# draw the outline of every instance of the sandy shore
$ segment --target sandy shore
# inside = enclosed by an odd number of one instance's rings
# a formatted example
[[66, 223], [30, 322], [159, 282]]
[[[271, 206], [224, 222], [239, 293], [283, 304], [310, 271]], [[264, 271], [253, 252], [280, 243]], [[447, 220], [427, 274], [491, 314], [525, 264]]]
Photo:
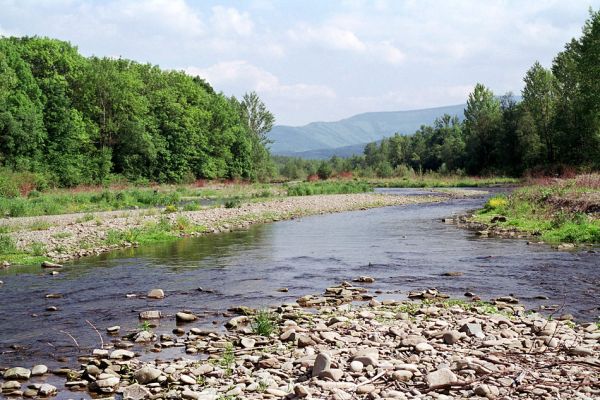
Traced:
[[[178, 234], [182, 236], [190, 236], [248, 228], [252, 224], [296, 218], [311, 215], [381, 207], [442, 201], [444, 196], [409, 196], [387, 195], [369, 193], [360, 194], [324, 195], [278, 198], [263, 202], [242, 204], [239, 208], [212, 208], [196, 211], [170, 213], [166, 214], [161, 210], [153, 209], [94, 213], [92, 220], [84, 221], [82, 214], [19, 218], [2, 221], [22, 228], [9, 234], [16, 240], [18, 248], [25, 250], [30, 249], [34, 243], [46, 248], [45, 255], [55, 261], [63, 261], [90, 255], [94, 255], [123, 247], [135, 246], [136, 242], [126, 242], [108, 245], [106, 239], [109, 232], [123, 232], [136, 228], [142, 229], [161, 220], [174, 224], [182, 218], [191, 226], [197, 228]], [[33, 230], [26, 228], [42, 221], [46, 226], [40, 230]]]

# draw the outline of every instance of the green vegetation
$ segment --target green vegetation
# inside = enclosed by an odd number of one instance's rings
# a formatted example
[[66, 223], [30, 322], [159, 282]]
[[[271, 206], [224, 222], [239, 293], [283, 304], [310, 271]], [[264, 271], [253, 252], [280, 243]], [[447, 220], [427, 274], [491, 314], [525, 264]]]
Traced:
[[0, 179], [0, 195], [13, 197], [34, 190], [44, 190], [48, 185], [67, 186], [108, 183], [119, 177], [141, 182], [187, 182], [199, 179], [256, 179], [265, 177], [271, 170], [266, 135], [275, 120], [255, 93], [249, 93], [240, 101], [215, 92], [207, 82], [179, 71], [162, 70], [158, 67], [125, 59], [83, 57], [70, 43], [41, 37], [2, 37], [0, 43], [0, 166], [5, 167]]
[[406, 177], [399, 179], [390, 178], [388, 179], [369, 179], [368, 183], [375, 187], [398, 188], [437, 188], [460, 187], [487, 187], [495, 185], [511, 185], [521, 183], [520, 179], [505, 177], [490, 177], [486, 178], [476, 177], [469, 177], [454, 175], [443, 175], [436, 173], [428, 173], [420, 176]]
[[[581, 175], [571, 179], [540, 180], [529, 186], [524, 187], [517, 190], [507, 197], [492, 197], [476, 215], [474, 220], [490, 224], [505, 228], [514, 228], [535, 235], [541, 236], [542, 240], [552, 243], [566, 242], [571, 243], [600, 243], [600, 220], [596, 212], [600, 207], [600, 199], [597, 194], [600, 187], [600, 174]], [[505, 221], [494, 217], [499, 216], [507, 217]]]
[[360, 193], [371, 192], [374, 187], [365, 182], [357, 181], [341, 181], [307, 182], [287, 185], [287, 192], [289, 196], [301, 196], [327, 194], [337, 194]]
[[144, 321], [140, 324], [139, 329], [143, 331], [150, 332], [151, 330], [152, 325], [147, 321]]
[[256, 314], [253, 317], [251, 325], [253, 333], [263, 336], [269, 336], [277, 331], [277, 315], [271, 311], [267, 310], [258, 310]]

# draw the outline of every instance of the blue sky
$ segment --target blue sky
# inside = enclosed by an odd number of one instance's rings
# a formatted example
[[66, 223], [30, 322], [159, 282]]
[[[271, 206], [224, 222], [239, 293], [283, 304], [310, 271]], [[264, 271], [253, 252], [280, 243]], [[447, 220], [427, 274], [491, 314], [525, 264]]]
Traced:
[[482, 82], [499, 94], [509, 91], [521, 91], [523, 74], [537, 59], [547, 67], [569, 39], [579, 35], [590, 6], [599, 9], [600, 0], [580, 1], [549, 0], [545, 1], [456, 0], [452, 1], [419, 0], [393, 1], [275, 1], [115, 0], [98, 1], [88, 0], [0, 0], [0, 35], [42, 35], [67, 40], [78, 46], [84, 55], [119, 56], [199, 75], [208, 80], [218, 91], [239, 96], [250, 90], [256, 90], [281, 124], [298, 125], [314, 121], [332, 121], [363, 112], [413, 109], [463, 103], [476, 82]]

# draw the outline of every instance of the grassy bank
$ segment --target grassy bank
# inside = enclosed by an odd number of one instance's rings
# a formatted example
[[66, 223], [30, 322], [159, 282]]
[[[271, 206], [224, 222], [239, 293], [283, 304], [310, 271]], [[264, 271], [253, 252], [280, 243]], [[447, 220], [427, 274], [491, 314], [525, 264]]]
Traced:
[[281, 194], [276, 186], [265, 184], [232, 184], [230, 185], [215, 185], [204, 188], [199, 188], [192, 185], [166, 185], [147, 187], [115, 188], [89, 187], [41, 192], [34, 190], [24, 195], [17, 195], [9, 197], [0, 197], [0, 216], [9, 217], [20, 217], [77, 213], [85, 213], [155, 207], [169, 207], [189, 211], [194, 211], [200, 209], [202, 200], [212, 200], [218, 203], [224, 203], [229, 199], [245, 199], [272, 197]]
[[[527, 186], [515, 190], [511, 195], [491, 198], [486, 204], [484, 208], [476, 213], [474, 220], [487, 224], [497, 229], [508, 229], [513, 228], [533, 235], [540, 236], [542, 240], [552, 243], [600, 243], [600, 174], [581, 175], [571, 179], [559, 179], [531, 181]], [[498, 217], [503, 215], [507, 220]]]
[[374, 179], [368, 180], [369, 184], [375, 187], [400, 188], [434, 188], [457, 187], [484, 187], [496, 185], [513, 185], [518, 184], [522, 181], [516, 178], [502, 177], [469, 177], [454, 175], [446, 176], [432, 173], [419, 176], [398, 178], [382, 179]]
[[362, 181], [345, 181], [341, 180], [339, 181], [331, 180], [333, 181], [311, 182], [305, 182], [287, 185], [287, 192], [288, 196], [305, 196], [310, 195], [333, 194], [365, 193], [373, 191], [373, 186], [366, 182]]

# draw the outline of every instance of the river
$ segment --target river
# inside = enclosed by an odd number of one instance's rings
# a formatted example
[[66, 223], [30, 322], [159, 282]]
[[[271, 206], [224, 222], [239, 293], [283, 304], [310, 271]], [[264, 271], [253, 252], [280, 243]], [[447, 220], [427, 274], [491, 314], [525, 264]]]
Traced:
[[[100, 346], [98, 336], [86, 319], [104, 333], [107, 326], [121, 325], [123, 332], [138, 328], [137, 312], [145, 310], [159, 310], [168, 316], [154, 329], [158, 332], [170, 332], [175, 326], [174, 313], [187, 308], [202, 317], [190, 326], [219, 328], [224, 319], [221, 314], [229, 307], [239, 305], [262, 307], [293, 301], [304, 294], [321, 293], [326, 287], [363, 275], [373, 276], [377, 281], [368, 287], [382, 292], [380, 298], [405, 298], [408, 291], [433, 287], [460, 299], [467, 290], [485, 299], [512, 294], [532, 308], [548, 305], [562, 305], [561, 313], [570, 313], [580, 320], [595, 321], [600, 313], [600, 256], [592, 252], [559, 252], [546, 245], [528, 245], [526, 240], [483, 238], [440, 221], [446, 217], [480, 207], [485, 198], [453, 199], [443, 203], [383, 208], [318, 216], [254, 226], [248, 230], [188, 239], [120, 251], [66, 264], [59, 275], [52, 276], [38, 267], [13, 267], [0, 272], [4, 285], [0, 286], [0, 366], [31, 365], [41, 362], [51, 366], [73, 363], [78, 353], [70, 334], [84, 350]], [[162, 300], [151, 300], [144, 297], [151, 288], [162, 288], [167, 296]], [[403, 194], [420, 194], [419, 190], [392, 189], [385, 192]], [[447, 277], [441, 274], [452, 271], [462, 272], [463, 276]], [[48, 293], [61, 293], [63, 298], [46, 299]], [[45, 311], [48, 306], [57, 306], [59, 311]], [[180, 356], [183, 352], [176, 348], [173, 355]], [[281, 287], [289, 288], [289, 292], [278, 292]], [[538, 300], [536, 296], [546, 296], [548, 300]]]

